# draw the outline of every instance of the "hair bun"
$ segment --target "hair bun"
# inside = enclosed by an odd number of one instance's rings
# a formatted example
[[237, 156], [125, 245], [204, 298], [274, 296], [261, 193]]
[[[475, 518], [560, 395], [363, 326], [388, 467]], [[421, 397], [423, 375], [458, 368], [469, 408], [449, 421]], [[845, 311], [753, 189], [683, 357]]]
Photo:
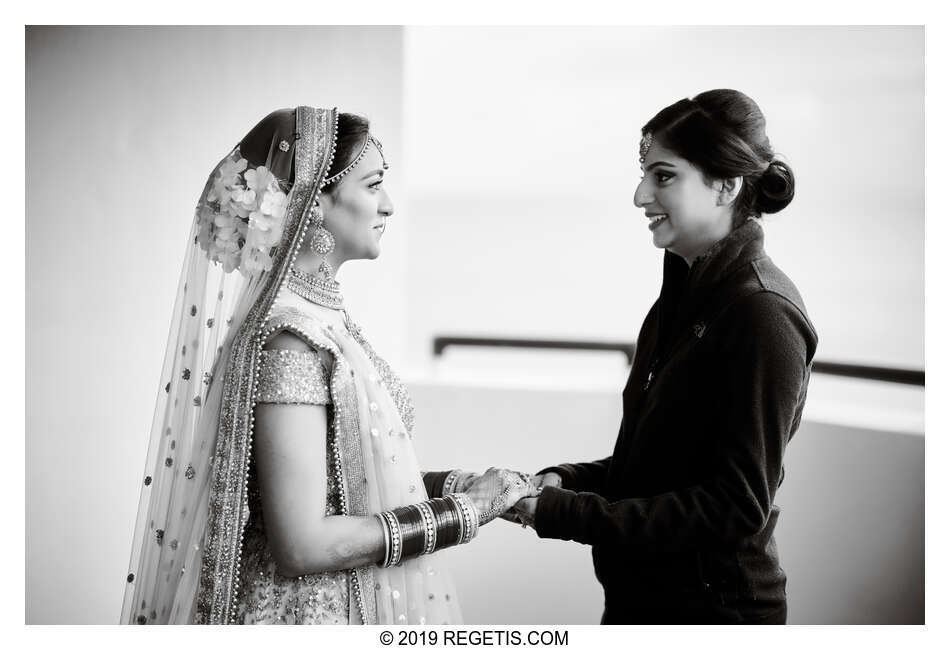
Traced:
[[793, 172], [787, 164], [778, 160], [772, 160], [763, 174], [758, 184], [758, 193], [757, 208], [762, 213], [770, 214], [778, 212], [786, 207], [794, 197], [795, 184]]

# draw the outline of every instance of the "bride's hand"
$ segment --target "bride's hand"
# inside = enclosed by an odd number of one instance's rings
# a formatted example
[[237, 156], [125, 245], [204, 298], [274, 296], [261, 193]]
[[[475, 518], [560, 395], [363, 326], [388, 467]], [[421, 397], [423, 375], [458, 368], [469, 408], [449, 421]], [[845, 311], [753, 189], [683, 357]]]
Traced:
[[520, 500], [525, 497], [537, 496], [539, 489], [533, 484], [529, 475], [498, 468], [489, 468], [484, 474], [474, 480], [465, 492], [473, 501], [479, 513], [479, 522], [481, 526], [504, 513], [511, 508]]

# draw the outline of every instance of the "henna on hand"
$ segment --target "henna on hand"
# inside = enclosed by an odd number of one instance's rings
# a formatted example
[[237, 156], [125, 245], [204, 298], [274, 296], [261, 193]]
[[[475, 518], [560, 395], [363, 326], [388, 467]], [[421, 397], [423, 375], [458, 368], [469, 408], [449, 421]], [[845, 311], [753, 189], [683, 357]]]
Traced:
[[483, 525], [506, 512], [521, 499], [527, 496], [534, 496], [538, 494], [538, 488], [533, 484], [530, 475], [494, 468], [490, 468], [482, 476], [477, 478], [466, 492], [473, 499], [479, 512], [479, 524]]

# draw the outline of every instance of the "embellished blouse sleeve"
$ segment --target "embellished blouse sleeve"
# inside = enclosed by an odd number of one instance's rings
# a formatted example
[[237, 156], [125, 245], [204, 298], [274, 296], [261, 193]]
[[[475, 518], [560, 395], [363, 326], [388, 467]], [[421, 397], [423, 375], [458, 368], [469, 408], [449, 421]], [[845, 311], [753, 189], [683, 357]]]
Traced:
[[262, 351], [256, 403], [324, 405], [330, 403], [327, 369], [316, 352], [284, 349]]

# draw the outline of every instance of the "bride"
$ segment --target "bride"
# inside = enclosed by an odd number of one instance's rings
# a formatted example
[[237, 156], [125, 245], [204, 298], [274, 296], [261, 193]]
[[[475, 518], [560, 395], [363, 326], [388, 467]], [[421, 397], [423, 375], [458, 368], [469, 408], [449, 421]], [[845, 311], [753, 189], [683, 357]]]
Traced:
[[412, 447], [413, 406], [404, 385], [373, 349], [346, 310], [335, 272], [349, 259], [375, 259], [393, 207], [383, 185], [387, 162], [365, 119], [332, 109], [297, 108], [273, 112], [256, 125], [211, 174], [199, 199], [180, 282], [151, 435], [122, 614], [122, 623], [291, 624], [366, 623], [461, 623], [453, 586], [436, 551], [472, 540], [482, 526], [538, 490], [526, 475], [493, 468], [478, 476], [457, 471], [421, 474]]

